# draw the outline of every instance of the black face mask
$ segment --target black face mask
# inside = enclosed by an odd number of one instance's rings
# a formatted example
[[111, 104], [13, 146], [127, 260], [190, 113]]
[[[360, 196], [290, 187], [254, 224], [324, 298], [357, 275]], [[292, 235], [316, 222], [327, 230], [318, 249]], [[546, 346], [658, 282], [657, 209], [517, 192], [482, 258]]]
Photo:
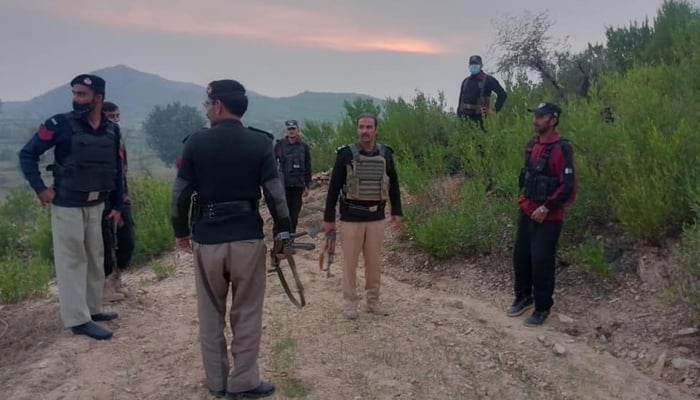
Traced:
[[93, 108], [91, 103], [80, 104], [75, 102], [72, 103], [72, 104], [74, 112], [81, 114], [85, 114], [89, 113], [92, 109]]

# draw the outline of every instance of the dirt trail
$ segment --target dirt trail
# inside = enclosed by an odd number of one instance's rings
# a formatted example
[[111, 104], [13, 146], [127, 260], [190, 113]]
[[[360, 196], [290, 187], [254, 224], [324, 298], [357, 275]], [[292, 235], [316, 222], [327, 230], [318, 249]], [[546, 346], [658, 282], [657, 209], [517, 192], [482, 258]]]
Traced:
[[[317, 272], [316, 253], [298, 254], [297, 259], [310, 303], [302, 311], [291, 307], [274, 275], [269, 275], [261, 366], [264, 377], [278, 384], [277, 399], [297, 396], [312, 399], [685, 399], [691, 398], [630, 368], [624, 361], [594, 352], [591, 348], [553, 330], [552, 322], [542, 329], [526, 329], [519, 319], [505, 317], [502, 311], [475, 298], [434, 289], [420, 289], [384, 276], [382, 297], [392, 315], [382, 318], [362, 313], [357, 321], [345, 321], [340, 313], [340, 279], [337, 274], [329, 280]], [[128, 285], [139, 290], [130, 300], [112, 307], [121, 314], [120, 320], [109, 325], [116, 331], [113, 341], [98, 342], [69, 334], [56, 323], [39, 327], [14, 341], [24, 343], [27, 349], [2, 347], [3, 354], [0, 379], [2, 398], [22, 400], [37, 399], [206, 399], [198, 345], [194, 284], [189, 259], [181, 258], [175, 275], [156, 283], [151, 272], [143, 269], [127, 276]], [[20, 307], [7, 307], [1, 311], [13, 328], [8, 333], [18, 332], [14, 324], [37, 324], [36, 318], [56, 319], [54, 299]], [[567, 351], [563, 356], [556, 355], [552, 349], [557, 343]], [[178, 262], [172, 253], [164, 260]], [[38, 345], [35, 340], [51, 341]]]
[[[524, 328], [522, 318], [508, 318], [491, 299], [448, 277], [430, 277], [430, 287], [421, 287], [395, 279], [391, 273], [382, 276], [382, 299], [391, 316], [380, 317], [361, 312], [359, 320], [347, 321], [341, 315], [340, 274], [328, 279], [318, 271], [318, 253], [299, 251], [296, 259], [306, 290], [308, 305], [299, 311], [290, 304], [274, 274], [269, 275], [264, 315], [264, 334], [261, 352], [261, 370], [263, 378], [277, 384], [278, 390], [273, 398], [344, 399], [631, 399], [690, 399], [696, 397], [680, 392], [676, 387], [642, 373], [629, 362], [595, 350], [582, 339], [561, 333], [554, 314], [541, 329]], [[158, 282], [149, 268], [138, 269], [124, 276], [133, 294], [127, 301], [107, 307], [120, 313], [120, 319], [108, 325], [116, 332], [113, 341], [99, 342], [70, 334], [60, 326], [56, 297], [0, 308], [0, 319], [10, 324], [5, 333], [0, 322], [0, 398], [16, 400], [111, 400], [210, 399], [204, 386], [197, 332], [194, 280], [190, 257], [168, 254], [157, 262], [175, 263], [176, 273]], [[312, 226], [312, 219], [319, 215], [322, 194], [314, 193], [305, 206], [305, 226]], [[412, 269], [406, 263], [418, 262], [408, 256], [393, 260], [393, 269]], [[339, 253], [334, 267], [337, 273], [343, 261]], [[360, 267], [358, 287], [364, 286]], [[565, 354], [555, 354], [555, 346]]]

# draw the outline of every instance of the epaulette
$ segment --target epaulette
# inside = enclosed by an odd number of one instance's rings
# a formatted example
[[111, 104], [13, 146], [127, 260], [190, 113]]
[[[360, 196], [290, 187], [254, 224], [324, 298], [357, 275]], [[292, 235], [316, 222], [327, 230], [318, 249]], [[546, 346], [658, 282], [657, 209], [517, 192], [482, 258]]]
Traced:
[[52, 130], [54, 130], [62, 123], [66, 120], [66, 115], [64, 114], [56, 114], [44, 121], [44, 125], [47, 129]]
[[343, 146], [339, 146], [336, 150], [337, 155], [340, 151], [346, 148], [349, 148], [349, 145], [341, 145]]
[[263, 130], [250, 126], [247, 127], [247, 128], [252, 131], [266, 135], [270, 140], [274, 140], [275, 138], [273, 134], [269, 132]]

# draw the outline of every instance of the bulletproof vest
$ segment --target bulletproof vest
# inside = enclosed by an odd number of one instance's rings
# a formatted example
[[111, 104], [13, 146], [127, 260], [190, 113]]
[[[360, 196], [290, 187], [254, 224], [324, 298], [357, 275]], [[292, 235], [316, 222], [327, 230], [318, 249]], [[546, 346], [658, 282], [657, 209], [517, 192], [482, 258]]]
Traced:
[[85, 192], [106, 192], [115, 189], [114, 183], [118, 166], [117, 157], [118, 146], [116, 140], [116, 135], [113, 124], [107, 124], [106, 133], [97, 135], [89, 132], [87, 127], [79, 122], [70, 112], [65, 115], [71, 126], [72, 133], [71, 138], [71, 152], [61, 165], [56, 165], [57, 172], [60, 179], [60, 187], [67, 190]]
[[347, 166], [347, 172], [346, 183], [343, 191], [346, 199], [351, 200], [386, 202], [389, 197], [389, 178], [386, 172], [386, 147], [377, 143], [378, 150], [378, 154], [373, 156], [367, 156], [360, 153], [361, 147], [356, 143], [350, 146], [353, 156], [351, 164]]
[[280, 172], [282, 173], [285, 179], [296, 177], [302, 177], [307, 173], [306, 168], [306, 157], [305, 146], [300, 143], [296, 144], [290, 144], [284, 139], [280, 141], [279, 152], [278, 156]]
[[477, 85], [479, 90], [479, 94], [477, 104], [470, 104], [466, 103], [464, 104], [465, 108], [480, 111], [480, 107], [489, 107], [489, 99], [485, 95], [485, 86], [488, 75], [484, 73], [480, 73], [476, 76], [468, 76], [465, 85], [466, 86], [471, 79], [478, 79]]
[[533, 139], [528, 144], [526, 150], [524, 167], [522, 168], [519, 180], [522, 195], [526, 198], [536, 203], [544, 203], [555, 191], [559, 183], [559, 178], [549, 174], [547, 168], [552, 150], [560, 141], [565, 141], [565, 138], [552, 143], [548, 143], [540, 156], [535, 163], [531, 166], [530, 160], [533, 148], [538, 139]]

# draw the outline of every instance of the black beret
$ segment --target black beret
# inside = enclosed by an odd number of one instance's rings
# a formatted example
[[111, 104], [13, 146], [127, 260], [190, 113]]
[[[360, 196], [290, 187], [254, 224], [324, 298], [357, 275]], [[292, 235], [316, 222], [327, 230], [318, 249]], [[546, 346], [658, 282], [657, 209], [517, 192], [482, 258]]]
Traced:
[[74, 78], [70, 83], [71, 88], [76, 84], [80, 84], [89, 87], [97, 94], [105, 94], [106, 83], [104, 79], [98, 76], [90, 74], [80, 74]]
[[209, 98], [214, 99], [227, 98], [237, 96], [244, 96], [246, 92], [244, 86], [237, 81], [228, 79], [226, 80], [219, 80], [210, 82], [206, 90]]

